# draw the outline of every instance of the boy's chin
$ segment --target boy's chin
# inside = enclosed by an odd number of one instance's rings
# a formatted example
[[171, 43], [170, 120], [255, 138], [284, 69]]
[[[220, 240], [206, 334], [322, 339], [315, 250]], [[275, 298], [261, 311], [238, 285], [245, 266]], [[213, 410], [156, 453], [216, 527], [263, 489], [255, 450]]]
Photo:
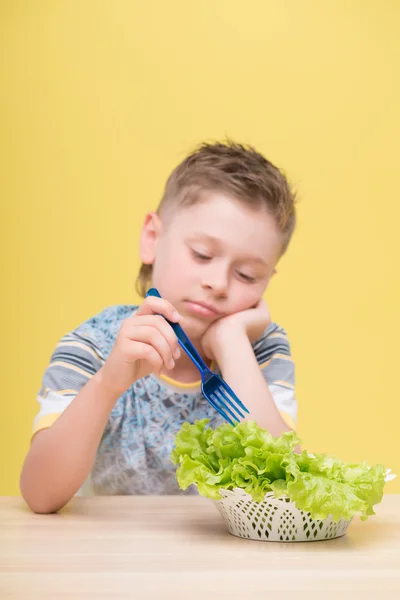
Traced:
[[180, 324], [183, 328], [188, 336], [193, 342], [197, 340], [200, 341], [211, 324], [210, 322], [206, 322], [192, 316], [183, 315]]

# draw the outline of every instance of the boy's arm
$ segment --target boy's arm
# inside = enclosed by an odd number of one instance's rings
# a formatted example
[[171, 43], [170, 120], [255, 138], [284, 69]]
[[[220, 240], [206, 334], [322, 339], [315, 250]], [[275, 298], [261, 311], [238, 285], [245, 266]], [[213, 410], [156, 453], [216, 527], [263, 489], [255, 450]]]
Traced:
[[[163, 299], [148, 297], [135, 313], [123, 322], [112, 350], [106, 361], [89, 379], [72, 401], [49, 428], [38, 432], [33, 439], [21, 473], [20, 486], [23, 497], [33, 511], [41, 513], [55, 512], [67, 503], [83, 484], [94, 462], [97, 450], [111, 411], [118, 398], [137, 380], [154, 371], [173, 368], [175, 359], [180, 353], [176, 336], [164, 317], [171, 321], [179, 321], [179, 316], [172, 305]], [[66, 354], [71, 345], [63, 345], [64, 360], [62, 364], [64, 369], [71, 363], [72, 358]], [[61, 363], [56, 361], [53, 368]], [[81, 359], [81, 367], [85, 364]]]
[[224, 378], [250, 412], [246, 417], [246, 420], [253, 420], [262, 428], [266, 429], [275, 437], [291, 429], [282, 418], [256, 359], [251, 343], [245, 333], [232, 331], [227, 334], [215, 351], [215, 357]]
[[270, 318], [265, 302], [261, 301], [257, 307], [221, 319], [213, 324], [206, 333], [203, 339], [203, 347], [207, 354], [216, 360], [224, 378], [250, 412], [245, 419], [256, 421], [259, 426], [267, 430], [274, 436], [278, 436], [291, 429], [282, 417], [279, 411], [255, 356], [251, 343], [256, 340], [269, 324]]
[[29, 507], [34, 511], [40, 513], [55, 512], [64, 506], [74, 495], [84, 482], [93, 464], [100, 441], [110, 413], [118, 397], [117, 393], [105, 386], [102, 381], [102, 370], [100, 370], [87, 383], [51, 427], [40, 431], [34, 436], [22, 470], [20, 481], [21, 492]]

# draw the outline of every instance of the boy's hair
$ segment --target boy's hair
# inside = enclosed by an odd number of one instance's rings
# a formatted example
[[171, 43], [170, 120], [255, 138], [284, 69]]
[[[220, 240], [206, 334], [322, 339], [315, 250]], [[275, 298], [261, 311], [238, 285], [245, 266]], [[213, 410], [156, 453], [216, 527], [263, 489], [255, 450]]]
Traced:
[[[274, 217], [283, 237], [283, 242], [280, 257], [285, 253], [296, 225], [295, 194], [291, 189], [284, 174], [252, 147], [229, 141], [223, 142], [201, 144], [173, 170], [166, 183], [163, 196], [157, 210], [158, 214], [163, 215], [170, 208], [177, 206], [190, 205], [202, 200], [208, 192], [221, 192], [246, 204], [257, 208], [264, 205], [270, 214]], [[142, 264], [136, 282], [136, 289], [140, 296], [144, 297], [151, 283], [152, 265]]]

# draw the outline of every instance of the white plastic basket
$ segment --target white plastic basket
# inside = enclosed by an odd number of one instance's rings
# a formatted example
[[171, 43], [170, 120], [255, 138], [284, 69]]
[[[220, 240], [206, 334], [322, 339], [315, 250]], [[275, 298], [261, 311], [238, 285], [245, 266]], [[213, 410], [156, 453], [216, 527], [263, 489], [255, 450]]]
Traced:
[[347, 521], [342, 519], [335, 523], [331, 517], [321, 520], [313, 520], [309, 514], [296, 508], [295, 504], [286, 496], [277, 499], [271, 492], [266, 494], [264, 501], [259, 503], [252, 500], [251, 496], [242, 489], [236, 488], [232, 490], [219, 489], [224, 499], [214, 501], [217, 508], [226, 522], [230, 533], [235, 536], [254, 540], [286, 542], [300, 542], [333, 539], [344, 535], [352, 520]]

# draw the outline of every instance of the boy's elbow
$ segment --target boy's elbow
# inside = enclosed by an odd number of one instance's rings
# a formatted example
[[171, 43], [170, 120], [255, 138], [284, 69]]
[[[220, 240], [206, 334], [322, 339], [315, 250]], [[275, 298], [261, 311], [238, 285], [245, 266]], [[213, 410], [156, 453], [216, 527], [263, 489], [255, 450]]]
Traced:
[[56, 505], [47, 498], [43, 496], [37, 494], [33, 494], [25, 493], [21, 489], [22, 496], [30, 510], [37, 514], [50, 514], [55, 513], [59, 510], [65, 505], [62, 504]]
[[50, 505], [43, 502], [38, 501], [40, 502], [32, 501], [30, 499], [25, 499], [25, 501], [28, 506], [33, 513], [38, 514], [51, 514], [57, 512], [57, 509], [55, 509]]
[[53, 512], [52, 508], [48, 502], [46, 502], [44, 498], [40, 498], [37, 493], [33, 493], [29, 490], [27, 490], [25, 486], [22, 478], [21, 477], [20, 485], [20, 489], [22, 497], [30, 510], [37, 514], [49, 514]]
[[55, 503], [48, 493], [44, 492], [35, 485], [29, 485], [24, 476], [24, 472], [22, 472], [20, 479], [20, 491], [23, 498], [28, 507], [36, 514], [51, 514], [56, 512], [62, 508], [66, 503]]

